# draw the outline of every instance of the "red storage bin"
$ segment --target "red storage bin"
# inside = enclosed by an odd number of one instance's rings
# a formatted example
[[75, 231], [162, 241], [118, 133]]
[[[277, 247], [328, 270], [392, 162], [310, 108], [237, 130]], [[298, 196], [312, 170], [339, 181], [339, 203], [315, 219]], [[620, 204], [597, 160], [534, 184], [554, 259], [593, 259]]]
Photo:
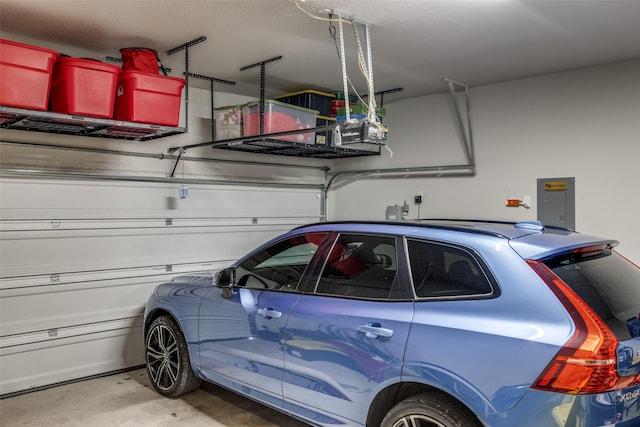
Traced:
[[[264, 112], [264, 134], [295, 130], [314, 128], [316, 124], [317, 111], [272, 100], [265, 100]], [[260, 134], [260, 120], [259, 101], [254, 101], [243, 105], [243, 130], [244, 136], [252, 136]], [[315, 144], [315, 133], [311, 132], [310, 133], [296, 134], [277, 137], [277, 139], [307, 144]]]
[[[342, 100], [334, 100], [331, 102], [331, 106], [330, 115], [333, 117], [340, 115], [339, 111], [339, 108], [343, 108], [347, 105], [346, 101]], [[356, 105], [356, 102], [349, 102], [349, 105], [352, 106]]]
[[117, 85], [115, 107], [115, 120], [148, 123], [174, 127], [178, 125], [182, 90], [185, 84], [185, 79], [156, 75], [127, 70], [120, 73]]
[[0, 105], [27, 109], [44, 111], [48, 109], [48, 104], [52, 73], [55, 61], [59, 54], [55, 51], [25, 44], [4, 39], [0, 39]]
[[52, 111], [62, 113], [107, 118], [112, 118], [114, 110], [116, 85], [120, 71], [120, 66], [105, 64], [99, 61], [90, 59], [81, 59], [66, 57], [60, 57], [54, 67], [50, 98]]

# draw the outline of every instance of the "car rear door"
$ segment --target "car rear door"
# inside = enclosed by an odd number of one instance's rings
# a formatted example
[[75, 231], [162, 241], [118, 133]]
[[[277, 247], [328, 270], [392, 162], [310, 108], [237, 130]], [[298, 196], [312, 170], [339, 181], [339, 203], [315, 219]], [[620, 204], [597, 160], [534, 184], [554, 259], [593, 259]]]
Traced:
[[326, 262], [308, 292], [304, 294], [288, 316], [285, 340], [285, 375], [283, 380], [284, 408], [313, 422], [325, 424], [343, 423], [364, 425], [370, 401], [377, 391], [400, 377], [404, 351], [413, 314], [413, 301], [404, 286], [407, 282], [406, 264], [399, 255], [401, 247], [395, 237], [342, 233], [327, 252]]

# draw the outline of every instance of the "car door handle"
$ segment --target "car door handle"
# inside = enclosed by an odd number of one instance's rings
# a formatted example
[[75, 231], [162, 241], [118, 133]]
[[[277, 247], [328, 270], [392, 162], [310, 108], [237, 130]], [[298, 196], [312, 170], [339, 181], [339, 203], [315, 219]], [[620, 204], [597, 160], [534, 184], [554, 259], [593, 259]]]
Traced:
[[383, 337], [388, 338], [392, 337], [393, 333], [393, 330], [381, 327], [380, 323], [371, 323], [359, 326], [358, 331], [364, 333], [367, 338], [375, 339], [379, 337]]
[[282, 314], [281, 312], [273, 310], [272, 308], [260, 308], [262, 309], [258, 309], [257, 313], [263, 317], [267, 319], [276, 318], [281, 318]]

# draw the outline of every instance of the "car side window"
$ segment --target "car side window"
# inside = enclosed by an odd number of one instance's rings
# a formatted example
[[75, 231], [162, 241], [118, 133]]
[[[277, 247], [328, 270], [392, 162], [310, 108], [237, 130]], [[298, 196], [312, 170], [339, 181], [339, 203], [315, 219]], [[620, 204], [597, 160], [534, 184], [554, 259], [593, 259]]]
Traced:
[[391, 237], [363, 235], [341, 234], [330, 250], [316, 288], [316, 294], [345, 296], [372, 299], [385, 299], [389, 297], [398, 270], [397, 263], [395, 238]]
[[493, 293], [493, 287], [475, 257], [469, 252], [460, 248], [443, 244], [407, 239], [407, 245], [414, 289], [417, 297], [451, 297], [489, 295]]
[[257, 289], [292, 291], [296, 289], [304, 272], [317, 250], [320, 244], [326, 237], [326, 233], [312, 233], [303, 235], [291, 237], [276, 243], [250, 257], [241, 264], [236, 270], [236, 286]]

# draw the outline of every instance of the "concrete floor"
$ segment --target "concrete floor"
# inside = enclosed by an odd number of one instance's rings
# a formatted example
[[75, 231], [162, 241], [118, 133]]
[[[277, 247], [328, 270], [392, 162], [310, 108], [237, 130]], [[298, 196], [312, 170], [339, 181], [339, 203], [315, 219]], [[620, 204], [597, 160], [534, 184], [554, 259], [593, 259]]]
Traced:
[[138, 427], [149, 426], [230, 427], [302, 427], [307, 425], [236, 394], [209, 384], [204, 384], [196, 391], [176, 399], [163, 398], [150, 385], [145, 369], [132, 371], [56, 387], [0, 400], [0, 423], [3, 427], [60, 426], [97, 427], [134, 426]]

